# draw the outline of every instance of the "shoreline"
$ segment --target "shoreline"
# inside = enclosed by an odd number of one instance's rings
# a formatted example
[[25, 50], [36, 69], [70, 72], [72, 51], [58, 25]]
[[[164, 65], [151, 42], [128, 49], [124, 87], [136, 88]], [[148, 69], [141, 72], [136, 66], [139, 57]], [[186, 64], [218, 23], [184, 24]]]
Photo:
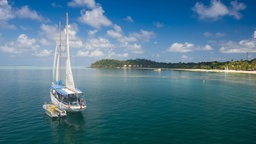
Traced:
[[[209, 69], [190, 69], [174, 68], [145, 68], [141, 67], [135, 68], [130, 68], [118, 67], [118, 69], [135, 69], [148, 70], [152, 70], [160, 72], [162, 70], [167, 70], [182, 71], [199, 72], [206, 72], [225, 73], [229, 73], [246, 74], [256, 74], [256, 71], [250, 71], [234, 70], [223, 70], [213, 69], [207, 70]], [[34, 69], [45, 70], [52, 69], [52, 67], [46, 66], [0, 66], [0, 70], [13, 69]], [[78, 66], [74, 68], [83, 68], [85, 67]], [[90, 68], [89, 66], [88, 68]]]
[[256, 71], [248, 71], [234, 70], [220, 70], [214, 69], [210, 70], [204, 69], [172, 69], [175, 70], [180, 71], [184, 71], [199, 72], [209, 72], [224, 73], [233, 73], [248, 74], [256, 74]]
[[153, 70], [157, 72], [161, 72], [162, 70], [166, 70], [181, 71], [197, 72], [204, 72], [219, 73], [229, 73], [244, 74], [256, 74], [256, 71], [251, 71], [235, 70], [226, 70], [210, 69], [190, 69], [174, 68], [157, 68], [135, 67], [130, 68], [122, 67], [117, 67], [117, 69], [121, 69], [128, 70], [126, 69], [133, 70]]

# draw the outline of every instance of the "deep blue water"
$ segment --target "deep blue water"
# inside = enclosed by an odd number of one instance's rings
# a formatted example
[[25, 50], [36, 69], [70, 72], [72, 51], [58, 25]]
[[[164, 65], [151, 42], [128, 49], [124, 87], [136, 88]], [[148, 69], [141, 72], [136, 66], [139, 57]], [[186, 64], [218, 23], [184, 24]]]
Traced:
[[116, 144], [154, 143], [217, 144], [256, 143], [256, 75], [194, 72], [176, 71], [169, 71], [155, 72], [151, 70], [117, 70], [95, 69], [74, 69], [73, 72], [76, 83], [81, 90], [85, 92], [87, 101], [87, 109], [81, 113], [69, 113], [66, 118], [59, 120], [49, 118], [44, 112], [42, 105], [46, 102], [50, 102], [49, 90], [52, 77], [52, 69], [34, 68], [1, 68], [0, 73], [0, 143], [57, 143]]

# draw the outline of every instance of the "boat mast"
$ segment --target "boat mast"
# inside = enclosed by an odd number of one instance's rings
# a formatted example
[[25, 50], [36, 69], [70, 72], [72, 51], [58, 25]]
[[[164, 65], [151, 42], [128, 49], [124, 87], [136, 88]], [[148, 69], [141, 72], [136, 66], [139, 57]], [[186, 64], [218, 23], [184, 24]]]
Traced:
[[66, 87], [71, 90], [76, 91], [75, 89], [73, 77], [71, 68], [70, 57], [69, 42], [68, 26], [68, 13], [66, 13]]

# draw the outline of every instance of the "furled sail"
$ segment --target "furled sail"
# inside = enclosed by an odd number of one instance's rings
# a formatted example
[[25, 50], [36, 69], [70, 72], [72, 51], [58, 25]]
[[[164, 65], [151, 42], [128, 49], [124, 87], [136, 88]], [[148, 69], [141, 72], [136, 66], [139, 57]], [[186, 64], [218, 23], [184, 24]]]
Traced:
[[56, 70], [55, 79], [57, 83], [60, 79], [59, 75], [60, 77], [59, 73], [60, 75], [60, 57], [59, 48], [57, 45], [57, 49], [56, 62]]
[[56, 45], [54, 57], [53, 70], [53, 82], [56, 83], [57, 81], [57, 76], [56, 75], [57, 71], [56, 66], [57, 56], [57, 52], [58, 48], [56, 43]]
[[56, 42], [55, 54], [54, 57], [53, 72], [53, 81], [54, 83], [58, 83], [61, 79], [61, 30], [60, 26], [61, 27], [59, 23], [59, 42]]
[[75, 88], [73, 77], [71, 68], [70, 57], [69, 42], [68, 26], [68, 13], [66, 13], [66, 87], [71, 90], [76, 91]]

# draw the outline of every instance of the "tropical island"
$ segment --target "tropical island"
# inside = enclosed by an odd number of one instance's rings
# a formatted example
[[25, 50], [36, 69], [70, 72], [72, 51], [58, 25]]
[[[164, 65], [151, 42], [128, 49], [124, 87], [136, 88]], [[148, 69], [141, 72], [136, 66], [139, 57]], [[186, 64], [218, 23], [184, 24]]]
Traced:
[[192, 62], [186, 63], [179, 62], [181, 63], [174, 63], [156, 62], [151, 60], [143, 59], [123, 60], [107, 59], [103, 59], [98, 61], [97, 61], [89, 66], [92, 68], [119, 68], [140, 69], [147, 69], [151, 68], [154, 69], [159, 68], [164, 69], [168, 69], [189, 70], [196, 70], [194, 69], [201, 70], [215, 70], [244, 71], [256, 71], [256, 59], [248, 60], [233, 61], [221, 62], [216, 61], [208, 62], [200, 62], [196, 63]]

